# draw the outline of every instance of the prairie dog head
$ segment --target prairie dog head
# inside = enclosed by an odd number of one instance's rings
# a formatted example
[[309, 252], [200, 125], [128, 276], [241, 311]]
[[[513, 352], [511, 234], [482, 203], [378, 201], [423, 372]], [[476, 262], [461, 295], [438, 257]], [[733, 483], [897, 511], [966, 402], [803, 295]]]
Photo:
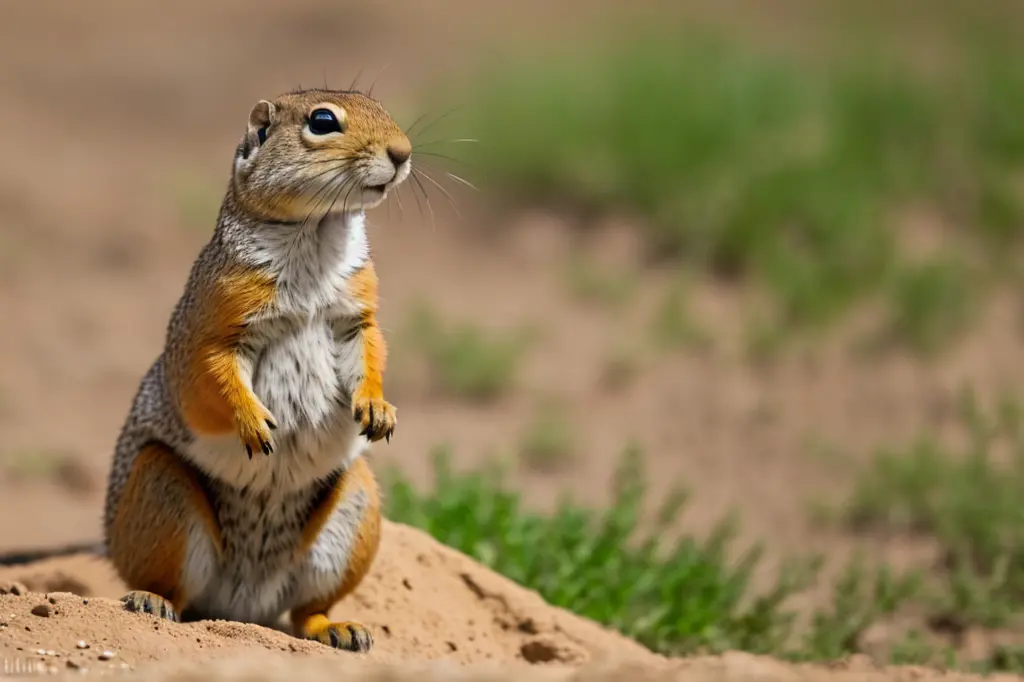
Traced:
[[236, 198], [246, 210], [263, 219], [291, 222], [317, 218], [330, 212], [355, 211], [375, 207], [384, 200], [389, 190], [404, 181], [411, 171], [412, 146], [407, 136], [379, 102], [359, 92], [312, 89], [284, 94], [273, 100], [259, 100], [250, 111], [244, 136], [236, 150], [233, 181]]

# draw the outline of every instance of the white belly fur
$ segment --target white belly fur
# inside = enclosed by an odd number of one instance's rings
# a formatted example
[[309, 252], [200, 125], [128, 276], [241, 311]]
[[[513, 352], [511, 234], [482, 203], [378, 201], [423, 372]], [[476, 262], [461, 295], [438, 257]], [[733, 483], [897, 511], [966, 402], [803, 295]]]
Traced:
[[276, 418], [278, 427], [272, 434], [274, 449], [273, 454], [254, 453], [251, 461], [236, 434], [197, 437], [189, 449], [189, 456], [212, 476], [234, 486], [263, 490], [271, 487], [286, 492], [302, 489], [335, 470], [347, 467], [370, 447], [368, 439], [360, 435], [361, 427], [351, 414], [349, 393], [340, 380], [350, 372], [345, 366], [358, 359], [358, 348], [335, 344], [326, 321], [318, 321], [297, 329], [294, 333], [269, 343], [255, 368], [253, 387], [255, 393]]

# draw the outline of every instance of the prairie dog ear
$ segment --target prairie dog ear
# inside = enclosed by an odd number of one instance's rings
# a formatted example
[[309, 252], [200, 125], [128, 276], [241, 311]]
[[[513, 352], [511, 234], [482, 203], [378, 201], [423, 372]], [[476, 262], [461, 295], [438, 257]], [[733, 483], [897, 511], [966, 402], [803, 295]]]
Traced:
[[273, 104], [266, 100], [261, 100], [253, 106], [248, 119], [245, 146], [243, 157], [248, 158], [252, 152], [266, 141], [267, 131], [276, 119], [276, 110]]

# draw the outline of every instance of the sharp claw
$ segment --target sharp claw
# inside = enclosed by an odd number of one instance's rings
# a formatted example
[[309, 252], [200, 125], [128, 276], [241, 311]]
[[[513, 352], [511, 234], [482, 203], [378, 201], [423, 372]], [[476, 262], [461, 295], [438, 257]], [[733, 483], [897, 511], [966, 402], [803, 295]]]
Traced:
[[276, 430], [278, 428], [277, 424], [270, 420], [271, 419], [265, 419], [266, 423], [268, 427], [272, 430]]
[[264, 453], [264, 454], [269, 456], [272, 452], [272, 448], [271, 444], [267, 442], [263, 442], [262, 445], [262, 449]]
[[253, 455], [251, 446], [247, 444], [245, 446], [247, 453], [249, 459], [251, 460]]

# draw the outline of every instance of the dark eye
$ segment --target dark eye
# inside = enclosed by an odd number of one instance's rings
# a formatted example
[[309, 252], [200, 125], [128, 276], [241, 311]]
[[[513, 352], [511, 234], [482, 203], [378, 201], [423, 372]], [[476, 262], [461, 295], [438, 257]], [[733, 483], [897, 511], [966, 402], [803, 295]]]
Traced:
[[313, 110], [309, 117], [309, 128], [312, 133], [316, 135], [324, 135], [332, 133], [339, 133], [343, 132], [342, 126], [335, 115], [331, 110], [324, 108]]

